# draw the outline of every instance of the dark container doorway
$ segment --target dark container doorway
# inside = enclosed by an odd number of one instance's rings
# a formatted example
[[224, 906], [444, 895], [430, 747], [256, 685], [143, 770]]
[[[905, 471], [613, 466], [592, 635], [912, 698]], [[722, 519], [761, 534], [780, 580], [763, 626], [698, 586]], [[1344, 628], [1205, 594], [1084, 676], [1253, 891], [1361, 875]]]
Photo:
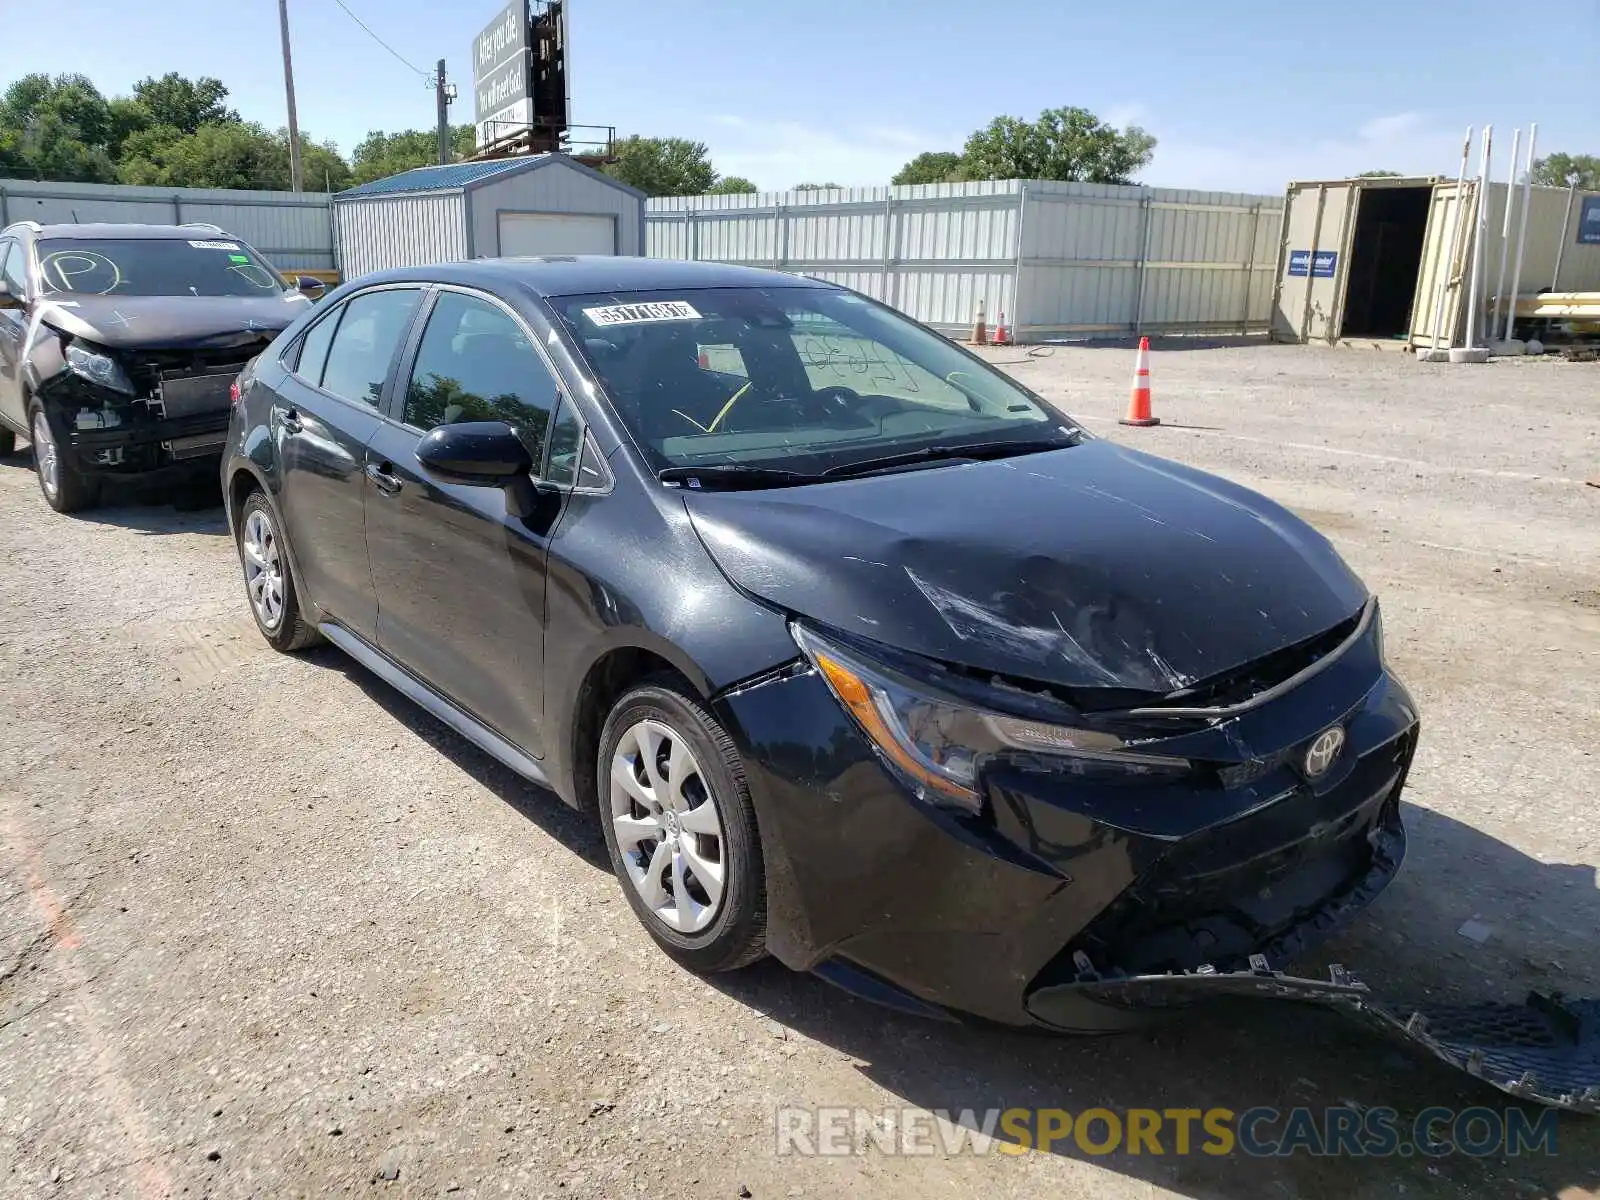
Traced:
[[1355, 232], [1347, 278], [1347, 292], [1340, 332], [1343, 337], [1397, 338], [1410, 336], [1412, 306], [1419, 273], [1433, 191], [1431, 186], [1409, 187], [1363, 187], [1359, 193]]

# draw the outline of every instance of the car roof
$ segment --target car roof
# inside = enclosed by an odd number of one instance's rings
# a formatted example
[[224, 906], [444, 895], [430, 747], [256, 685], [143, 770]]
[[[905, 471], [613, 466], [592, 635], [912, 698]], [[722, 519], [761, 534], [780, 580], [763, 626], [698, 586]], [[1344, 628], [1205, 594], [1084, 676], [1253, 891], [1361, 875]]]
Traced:
[[831, 285], [785, 272], [715, 263], [617, 256], [595, 255], [476, 259], [471, 261], [392, 269], [364, 277], [360, 282], [433, 282], [480, 288], [515, 286], [544, 298], [595, 293], [719, 288], [826, 287]]
[[214, 226], [192, 225], [188, 226], [124, 223], [61, 223], [42, 225], [36, 230], [29, 226], [23, 227], [37, 239], [68, 240], [169, 240], [231, 237]]

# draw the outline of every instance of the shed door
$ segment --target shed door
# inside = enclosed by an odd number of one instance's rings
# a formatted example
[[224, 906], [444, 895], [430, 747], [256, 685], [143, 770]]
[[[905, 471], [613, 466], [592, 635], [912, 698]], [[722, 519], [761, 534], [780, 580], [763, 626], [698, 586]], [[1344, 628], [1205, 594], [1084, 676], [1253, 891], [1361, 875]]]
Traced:
[[607, 216], [549, 213], [503, 213], [498, 217], [499, 253], [504, 256], [576, 255], [581, 254], [613, 255], [617, 253], [615, 217]]
[[1284, 243], [1280, 249], [1278, 298], [1273, 317], [1273, 338], [1284, 341], [1332, 340], [1337, 334], [1352, 214], [1358, 198], [1358, 187], [1345, 183], [1300, 185], [1289, 197], [1284, 227]]
[[1437, 185], [1434, 189], [1413, 311], [1411, 335], [1414, 345], [1431, 345], [1437, 316], [1441, 347], [1457, 345], [1463, 314], [1464, 287], [1474, 242], [1476, 207], [1476, 184], [1469, 179], [1459, 191], [1454, 183]]

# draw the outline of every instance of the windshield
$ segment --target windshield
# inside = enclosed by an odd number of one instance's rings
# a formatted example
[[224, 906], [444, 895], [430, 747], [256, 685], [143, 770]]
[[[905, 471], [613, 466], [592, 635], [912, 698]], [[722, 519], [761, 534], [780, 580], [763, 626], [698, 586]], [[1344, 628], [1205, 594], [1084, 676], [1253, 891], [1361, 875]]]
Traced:
[[653, 469], [724, 466], [779, 469], [813, 475], [857, 463], [936, 446], [943, 449], [1060, 437], [1075, 427], [1004, 376], [967, 356], [939, 335], [858, 294], [824, 288], [780, 287], [613, 293], [552, 298], [551, 303], [576, 340]]
[[228, 238], [197, 238], [191, 239], [167, 238], [117, 239], [47, 239], [37, 243], [43, 292], [128, 296], [265, 297], [279, 294], [288, 288], [282, 277], [244, 244]]

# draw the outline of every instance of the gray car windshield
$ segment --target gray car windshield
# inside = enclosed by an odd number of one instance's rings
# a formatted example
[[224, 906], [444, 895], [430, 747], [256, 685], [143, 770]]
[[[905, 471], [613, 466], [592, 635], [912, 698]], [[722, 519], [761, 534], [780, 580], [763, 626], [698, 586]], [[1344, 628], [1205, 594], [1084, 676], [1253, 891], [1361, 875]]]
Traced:
[[653, 468], [720, 467], [772, 468], [814, 474], [929, 447], [954, 448], [1061, 437], [1076, 427], [1003, 375], [961, 352], [947, 340], [881, 305], [849, 292], [810, 286], [633, 292], [557, 297], [551, 301]]
[[227, 237], [206, 237], [198, 233], [194, 238], [48, 239], [37, 243], [41, 285], [45, 292], [127, 296], [268, 297], [287, 290], [286, 281], [248, 247]]

